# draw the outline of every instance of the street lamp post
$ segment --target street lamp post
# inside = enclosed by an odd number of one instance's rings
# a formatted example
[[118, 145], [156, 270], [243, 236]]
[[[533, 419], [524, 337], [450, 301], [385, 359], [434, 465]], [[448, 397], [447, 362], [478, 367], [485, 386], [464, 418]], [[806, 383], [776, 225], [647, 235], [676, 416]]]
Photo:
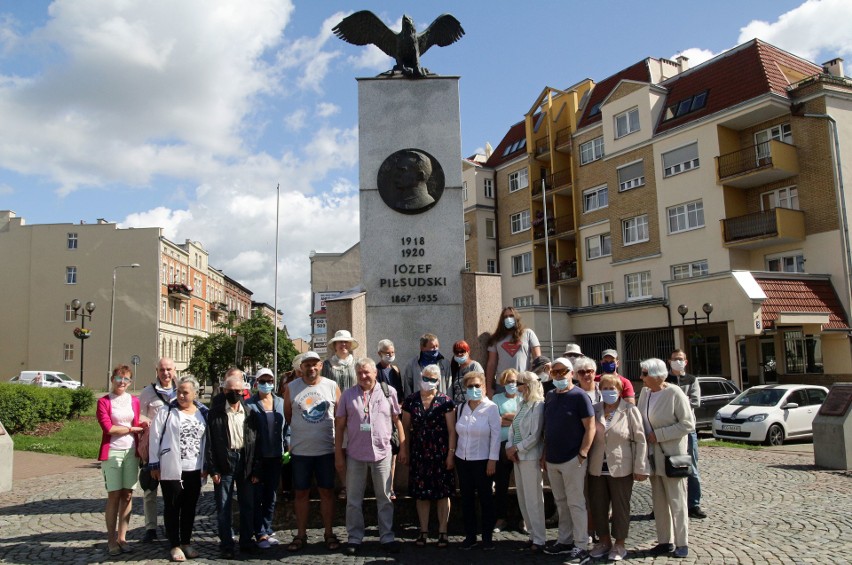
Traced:
[[108, 380], [112, 370], [113, 356], [113, 345], [114, 323], [115, 300], [116, 290], [116, 278], [117, 270], [121, 268], [137, 268], [141, 265], [137, 263], [133, 263], [129, 265], [121, 265], [114, 267], [112, 279], [112, 295], [111, 302], [110, 325], [109, 335], [108, 356]]
[[81, 348], [80, 349], [80, 382], [82, 387], [84, 380], [84, 344], [89, 335], [85, 330], [85, 319], [88, 318], [91, 320], [93, 311], [95, 310], [95, 303], [92, 301], [88, 301], [85, 305], [85, 309], [88, 314], [79, 311], [82, 304], [80, 300], [76, 298], [71, 301], [72, 308], [75, 312], [75, 316], [79, 316], [82, 319], [81, 324], [81, 331], [75, 331], [75, 335], [80, 339]]
[[[699, 320], [706, 320], [707, 323], [710, 323], [710, 315], [713, 311], [713, 306], [709, 303], [705, 303], [702, 307], [703, 312], [707, 315], [699, 317], [697, 312], [693, 313], [692, 320], [697, 327]], [[686, 305], [680, 304], [677, 309], [682, 318], [682, 324], [685, 325], [689, 309]]]

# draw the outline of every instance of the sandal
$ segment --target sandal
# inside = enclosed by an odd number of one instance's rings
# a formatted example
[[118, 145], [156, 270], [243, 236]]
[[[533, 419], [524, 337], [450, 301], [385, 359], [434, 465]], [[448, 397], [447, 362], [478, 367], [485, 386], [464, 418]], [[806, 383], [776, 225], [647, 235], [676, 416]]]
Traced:
[[347, 491], [345, 487], [339, 491], [338, 496], [338, 500], [342, 501], [346, 501], [347, 499]]
[[114, 556], [120, 555], [122, 553], [121, 546], [118, 544], [113, 545], [109, 543], [108, 544], [108, 551], [109, 555]]
[[428, 532], [426, 531], [421, 531], [418, 538], [415, 541], [415, 545], [418, 547], [425, 547], [427, 543], [428, 539]]
[[449, 546], [449, 542], [448, 538], [447, 533], [439, 533], [439, 538], [437, 543], [437, 547], [443, 549], [443, 548], [447, 548]]
[[300, 535], [296, 535], [286, 549], [290, 552], [296, 552], [301, 550], [306, 545], [307, 541], [307, 534]]
[[341, 545], [339, 540], [335, 534], [324, 535], [324, 539], [326, 547], [329, 551], [334, 551], [340, 549]]
[[170, 550], [170, 560], [173, 562], [182, 562], [186, 561], [186, 557], [184, 553], [180, 547], [175, 547]]
[[187, 558], [193, 559], [199, 557], [199, 552], [195, 548], [188, 544], [181, 546], [182, 551]]

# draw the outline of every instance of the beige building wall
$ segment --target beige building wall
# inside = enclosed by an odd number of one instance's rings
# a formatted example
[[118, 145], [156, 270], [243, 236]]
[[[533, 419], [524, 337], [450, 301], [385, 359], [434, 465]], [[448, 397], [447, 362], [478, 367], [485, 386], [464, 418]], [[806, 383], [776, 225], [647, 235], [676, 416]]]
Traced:
[[328, 330], [327, 323], [327, 318], [324, 308], [325, 298], [361, 285], [360, 243], [357, 243], [342, 253], [317, 253], [312, 251], [310, 256], [311, 266], [311, 348], [322, 355], [326, 353], [326, 342]]

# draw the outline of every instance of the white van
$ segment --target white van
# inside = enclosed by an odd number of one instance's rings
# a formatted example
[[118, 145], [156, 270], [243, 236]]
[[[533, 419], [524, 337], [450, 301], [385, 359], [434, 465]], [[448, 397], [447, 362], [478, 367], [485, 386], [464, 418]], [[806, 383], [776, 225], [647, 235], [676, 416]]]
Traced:
[[23, 371], [17, 376], [12, 378], [10, 382], [22, 384], [28, 384], [43, 387], [64, 388], [75, 389], [81, 386], [80, 382], [72, 379], [67, 375], [61, 372], [44, 370], [46, 371]]

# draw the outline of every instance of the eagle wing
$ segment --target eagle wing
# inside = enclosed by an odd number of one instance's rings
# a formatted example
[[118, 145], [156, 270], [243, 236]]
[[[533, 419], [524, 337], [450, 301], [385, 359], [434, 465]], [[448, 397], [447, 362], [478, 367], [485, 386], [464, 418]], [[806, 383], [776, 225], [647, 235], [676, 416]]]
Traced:
[[373, 44], [390, 57], [397, 59], [397, 35], [381, 21], [376, 15], [369, 11], [363, 10], [354, 13], [346, 17], [331, 30], [338, 38], [355, 45], [366, 45]]
[[460, 23], [455, 17], [450, 14], [443, 14], [434, 20], [427, 29], [418, 35], [418, 45], [420, 55], [424, 54], [431, 46], [436, 45], [442, 47], [447, 46], [459, 40], [465, 33]]

